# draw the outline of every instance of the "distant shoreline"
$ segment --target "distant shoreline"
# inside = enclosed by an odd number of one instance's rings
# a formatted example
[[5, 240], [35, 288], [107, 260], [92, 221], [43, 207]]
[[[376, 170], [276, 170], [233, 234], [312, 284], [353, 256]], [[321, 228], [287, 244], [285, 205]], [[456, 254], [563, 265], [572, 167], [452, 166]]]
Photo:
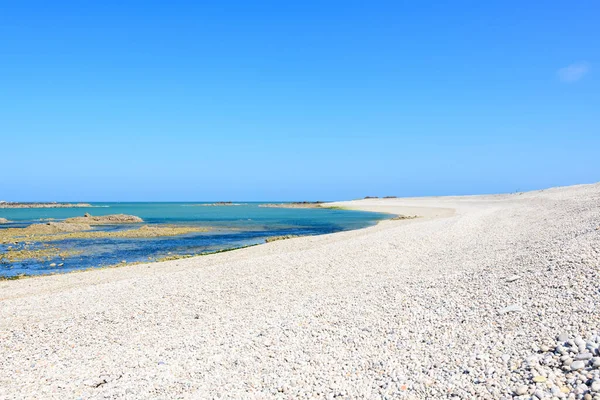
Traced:
[[189, 205], [192, 206], [237, 206], [244, 205], [241, 203], [234, 203], [230, 201], [226, 201], [228, 202], [220, 202], [195, 204]]
[[0, 208], [10, 209], [23, 208], [82, 208], [93, 207], [90, 203], [66, 203], [44, 202], [8, 202], [2, 201], [0, 204]]

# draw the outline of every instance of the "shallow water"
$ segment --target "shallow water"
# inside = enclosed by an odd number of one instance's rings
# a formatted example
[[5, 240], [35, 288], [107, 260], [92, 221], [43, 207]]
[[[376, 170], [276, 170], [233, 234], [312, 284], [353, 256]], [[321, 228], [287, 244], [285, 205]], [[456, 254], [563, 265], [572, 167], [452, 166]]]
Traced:
[[[11, 227], [21, 227], [48, 219], [61, 220], [69, 217], [80, 216], [87, 212], [93, 215], [124, 214], [136, 215], [144, 219], [146, 225], [174, 224], [209, 227], [209, 231], [170, 237], [147, 238], [81, 239], [72, 239], [48, 243], [64, 250], [83, 251], [78, 255], [63, 259], [57, 258], [41, 261], [35, 259], [9, 263], [5, 262], [0, 263], [0, 276], [33, 275], [67, 272], [74, 270], [113, 265], [124, 261], [128, 263], [146, 261], [177, 255], [199, 254], [263, 243], [267, 237], [289, 235], [316, 235], [361, 228], [375, 224], [380, 220], [388, 218], [387, 214], [331, 209], [296, 209], [259, 207], [259, 203], [244, 203], [232, 206], [200, 206], [207, 203], [93, 203], [91, 208], [0, 209], [0, 217], [7, 218], [12, 223], [0, 225], [0, 229]], [[99, 230], [130, 229], [136, 225], [94, 227]], [[0, 252], [6, 251], [7, 245], [0, 245]]]

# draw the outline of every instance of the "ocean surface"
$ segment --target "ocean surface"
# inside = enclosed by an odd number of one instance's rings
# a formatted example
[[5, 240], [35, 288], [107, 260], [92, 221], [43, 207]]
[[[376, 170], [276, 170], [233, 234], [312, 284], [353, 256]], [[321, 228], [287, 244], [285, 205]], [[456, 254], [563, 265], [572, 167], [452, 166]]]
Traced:
[[[0, 276], [35, 275], [67, 272], [75, 270], [110, 266], [126, 261], [127, 263], [149, 261], [171, 256], [200, 254], [264, 243], [268, 237], [288, 235], [317, 235], [361, 228], [376, 224], [380, 220], [391, 217], [386, 214], [334, 209], [304, 209], [259, 207], [260, 203], [239, 203], [229, 206], [213, 206], [208, 203], [92, 203], [90, 208], [56, 208], [0, 209], [0, 217], [8, 219], [10, 223], [0, 225], [0, 229], [12, 227], [25, 227], [31, 224], [51, 220], [59, 221], [66, 218], [80, 216], [87, 212], [95, 216], [113, 214], [127, 214], [141, 217], [146, 222], [139, 224], [96, 226], [96, 230], [130, 229], [143, 225], [179, 225], [208, 227], [209, 231], [169, 237], [147, 238], [73, 239], [49, 242], [50, 246], [63, 250], [83, 252], [71, 257], [9, 262], [0, 260]], [[6, 251], [9, 246], [0, 244], [0, 254]], [[42, 245], [31, 244], [28, 249], [36, 249]]]

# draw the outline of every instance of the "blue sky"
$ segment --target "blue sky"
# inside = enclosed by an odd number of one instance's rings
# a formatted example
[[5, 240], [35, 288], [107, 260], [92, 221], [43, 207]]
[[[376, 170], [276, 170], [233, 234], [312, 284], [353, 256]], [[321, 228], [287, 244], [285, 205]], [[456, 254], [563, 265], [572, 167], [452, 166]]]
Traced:
[[426, 5], [421, 2], [313, 1], [291, 2], [227, 2], [157, 1], [49, 2], [0, 0], [0, 200], [97, 200], [267, 200], [342, 199], [376, 195], [408, 196], [505, 192], [600, 181], [600, 23], [600, 2], [543, 2], [453, 2]]

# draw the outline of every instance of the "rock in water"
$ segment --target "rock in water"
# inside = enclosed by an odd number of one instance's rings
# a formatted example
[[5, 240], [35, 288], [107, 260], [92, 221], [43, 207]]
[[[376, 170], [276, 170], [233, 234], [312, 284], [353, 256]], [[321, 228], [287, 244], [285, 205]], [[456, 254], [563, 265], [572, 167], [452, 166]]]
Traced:
[[131, 215], [119, 214], [100, 216], [91, 216], [88, 212], [82, 217], [77, 217], [69, 218], [64, 221], [67, 223], [84, 223], [92, 225], [116, 224], [142, 223], [144, 220], [136, 216]]

